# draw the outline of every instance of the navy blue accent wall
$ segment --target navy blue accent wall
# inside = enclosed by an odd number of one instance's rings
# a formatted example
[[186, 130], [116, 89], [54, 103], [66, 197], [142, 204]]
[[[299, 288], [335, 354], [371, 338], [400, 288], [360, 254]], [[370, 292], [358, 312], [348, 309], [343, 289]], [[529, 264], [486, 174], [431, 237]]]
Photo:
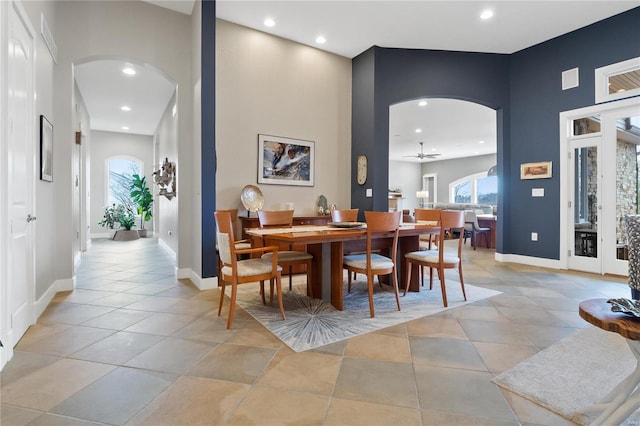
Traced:
[[[452, 98], [476, 102], [500, 111], [500, 116], [508, 115], [509, 103], [509, 64], [507, 55], [423, 50], [395, 49], [375, 47], [354, 58], [352, 71], [353, 83], [352, 159], [365, 152], [369, 157], [370, 169], [375, 171], [373, 183], [373, 210], [385, 212], [388, 208], [388, 173], [389, 109], [390, 105], [407, 100], [421, 98]], [[363, 202], [357, 186], [352, 195], [352, 205], [362, 210], [372, 208], [369, 203]], [[498, 129], [499, 143], [503, 143], [504, 135], [509, 135], [508, 120], [500, 120], [502, 127]], [[509, 152], [499, 149], [498, 166], [509, 159], [499, 152]], [[498, 232], [498, 251], [503, 246], [500, 237], [505, 232]]]
[[[510, 182], [511, 202], [505, 206], [508, 214], [514, 219], [514, 226], [507, 230], [511, 253], [559, 260], [560, 227], [559, 132], [559, 113], [595, 104], [595, 83], [594, 70], [603, 66], [640, 56], [640, 7], [629, 11], [511, 55], [511, 132], [510, 139], [511, 173], [513, 177]], [[553, 160], [553, 178], [540, 180], [519, 180], [521, 163]], [[562, 91], [562, 71], [579, 67], [579, 87]], [[531, 188], [545, 188], [544, 198], [531, 198]], [[538, 232], [538, 242], [530, 241], [530, 232]]]
[[[386, 186], [386, 182], [379, 182], [374, 186], [375, 177], [379, 171], [379, 162], [372, 142], [374, 137], [373, 126], [374, 120], [375, 66], [375, 48], [371, 48], [352, 60], [352, 68], [353, 76], [357, 74], [358, 78], [353, 77], [352, 89], [352, 144], [351, 191], [352, 207], [359, 207], [359, 220], [364, 221], [364, 211], [373, 209], [373, 198], [367, 198], [365, 190], [377, 186]], [[357, 157], [361, 155], [366, 155], [368, 160], [368, 173], [366, 183], [362, 186], [357, 183]], [[383, 169], [388, 169], [388, 163]], [[385, 203], [388, 197], [385, 193]], [[359, 131], [355, 131], [356, 127]]]
[[215, 60], [216, 6], [215, 1], [203, 0], [202, 5], [201, 63], [201, 157], [202, 217], [202, 278], [209, 278], [217, 275], [216, 249], [216, 231], [214, 213], [216, 209], [215, 199], [216, 189], [216, 171], [217, 165], [215, 147], [215, 73], [216, 65]]
[[[387, 209], [388, 161], [388, 109], [391, 104], [411, 99], [437, 97], [461, 99], [485, 105], [497, 111], [498, 140], [499, 210], [497, 252], [553, 259], [559, 259], [559, 135], [559, 112], [594, 104], [594, 68], [640, 56], [640, 7], [511, 55], [505, 55], [423, 50], [372, 48], [353, 59], [352, 150], [353, 162], [361, 154], [369, 155], [371, 169], [375, 170], [373, 206], [364, 199], [362, 187], [352, 183], [352, 207], [382, 211]], [[553, 160], [553, 178], [541, 180], [520, 180], [520, 163]], [[580, 87], [561, 91], [561, 72], [576, 67], [580, 67]], [[531, 198], [531, 191], [533, 187], [546, 189], [544, 198]], [[539, 232], [539, 242], [530, 241], [530, 232]]]

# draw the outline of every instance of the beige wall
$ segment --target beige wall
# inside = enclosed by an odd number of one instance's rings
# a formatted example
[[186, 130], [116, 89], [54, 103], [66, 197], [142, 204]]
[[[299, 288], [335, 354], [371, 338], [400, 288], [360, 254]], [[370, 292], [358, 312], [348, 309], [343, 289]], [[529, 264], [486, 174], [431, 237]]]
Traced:
[[[155, 148], [159, 156], [155, 169], [159, 171], [165, 159], [176, 165], [176, 196], [172, 199], [158, 195], [160, 188], [154, 184], [154, 201], [157, 205], [158, 216], [162, 219], [158, 221], [158, 237], [176, 256], [179, 251], [179, 240], [180, 232], [178, 220], [179, 215], [178, 211], [180, 197], [184, 197], [189, 188], [189, 184], [181, 181], [184, 177], [191, 175], [186, 162], [177, 162], [178, 154], [176, 144], [178, 133], [178, 115], [174, 115], [172, 110], [176, 102], [176, 94], [173, 95], [164, 112], [154, 136], [156, 144]], [[185, 167], [186, 170], [181, 171], [181, 167]]]
[[[343, 208], [350, 206], [351, 94], [351, 63], [349, 59], [224, 21], [218, 19], [216, 39], [216, 150], [217, 154], [216, 203], [218, 209], [237, 208], [245, 215], [239, 196], [243, 187], [248, 184], [258, 185], [265, 196], [264, 209], [281, 209], [284, 202], [294, 202], [296, 215], [315, 214], [318, 197], [323, 194], [329, 202]], [[315, 141], [315, 187], [304, 187], [257, 184], [258, 133]]]

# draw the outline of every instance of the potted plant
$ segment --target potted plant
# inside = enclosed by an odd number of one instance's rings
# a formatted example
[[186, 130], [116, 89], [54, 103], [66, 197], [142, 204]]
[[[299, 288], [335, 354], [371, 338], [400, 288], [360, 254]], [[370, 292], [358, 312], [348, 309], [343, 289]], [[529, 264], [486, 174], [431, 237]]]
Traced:
[[142, 238], [147, 236], [147, 229], [145, 229], [145, 222], [150, 220], [152, 216], [153, 197], [146, 183], [146, 177], [141, 177], [137, 174], [132, 175], [132, 181], [130, 189], [131, 190], [130, 194], [133, 201], [137, 206], [137, 212], [140, 216], [140, 226], [138, 232]]
[[120, 215], [120, 206], [117, 207], [115, 203], [110, 206], [105, 207], [104, 210], [103, 218], [98, 224], [103, 227], [107, 227], [109, 231], [109, 237], [112, 238], [115, 234], [116, 230], [114, 229], [118, 223], [118, 219]]
[[123, 241], [134, 240], [139, 238], [138, 232], [132, 229], [135, 225], [135, 221], [136, 219], [134, 213], [129, 209], [123, 207], [118, 217], [118, 221], [122, 229], [117, 230], [112, 240]]

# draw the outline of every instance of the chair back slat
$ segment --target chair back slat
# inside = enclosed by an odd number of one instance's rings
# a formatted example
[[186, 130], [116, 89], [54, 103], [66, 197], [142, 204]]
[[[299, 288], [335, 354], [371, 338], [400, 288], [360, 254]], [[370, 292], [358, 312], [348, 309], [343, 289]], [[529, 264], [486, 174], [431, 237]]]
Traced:
[[274, 211], [258, 210], [258, 216], [261, 228], [276, 227], [291, 227], [293, 223], [293, 218], [294, 210], [272, 210]]
[[440, 209], [426, 209], [416, 208], [414, 212], [415, 220], [420, 221], [435, 222], [436, 225], [440, 223], [440, 219], [442, 210]]
[[357, 221], [359, 209], [344, 209], [338, 210], [336, 209], [331, 211], [331, 220], [334, 222], [353, 222]]
[[380, 212], [366, 211], [365, 216], [367, 227], [367, 233], [385, 232], [389, 232], [397, 230], [400, 223], [401, 213], [400, 211], [390, 212]]
[[230, 210], [219, 210], [214, 213], [216, 221], [216, 232], [219, 252], [222, 262], [227, 265], [231, 265], [235, 257], [235, 243], [232, 213]]

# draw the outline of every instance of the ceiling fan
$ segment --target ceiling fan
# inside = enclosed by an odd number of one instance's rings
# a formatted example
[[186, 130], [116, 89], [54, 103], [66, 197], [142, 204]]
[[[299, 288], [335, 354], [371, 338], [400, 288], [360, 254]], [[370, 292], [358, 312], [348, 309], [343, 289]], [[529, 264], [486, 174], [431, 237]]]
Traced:
[[409, 157], [421, 159], [429, 158], [430, 159], [440, 156], [442, 154], [427, 154], [423, 153], [423, 142], [419, 142], [420, 146], [420, 152], [415, 155], [406, 155], [402, 157]]

